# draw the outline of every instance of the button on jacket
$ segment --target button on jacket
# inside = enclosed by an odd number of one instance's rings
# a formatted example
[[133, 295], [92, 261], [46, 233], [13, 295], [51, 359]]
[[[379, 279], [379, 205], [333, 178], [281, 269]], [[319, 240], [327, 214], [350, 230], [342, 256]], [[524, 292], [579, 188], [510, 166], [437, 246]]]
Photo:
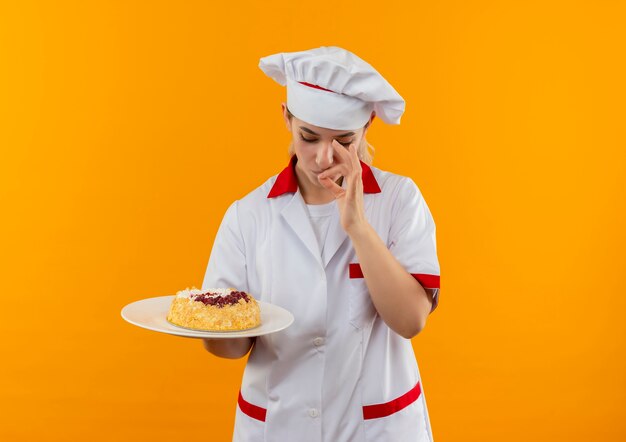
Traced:
[[[249, 292], [258, 299], [283, 307], [294, 315], [294, 323], [285, 330], [256, 338], [244, 371], [235, 416], [234, 441], [300, 442], [377, 441], [433, 441], [423, 386], [411, 342], [390, 329], [376, 312], [351, 241], [341, 226], [338, 209], [333, 213], [325, 245], [324, 260], [309, 219], [306, 204], [299, 190], [294, 169], [298, 158], [294, 155], [283, 171], [228, 207], [216, 236], [202, 287], [232, 287]], [[366, 218], [404, 268], [426, 288], [434, 289], [433, 311], [439, 302], [439, 267], [436, 249], [435, 224], [425, 200], [413, 179], [378, 169], [361, 162]]]

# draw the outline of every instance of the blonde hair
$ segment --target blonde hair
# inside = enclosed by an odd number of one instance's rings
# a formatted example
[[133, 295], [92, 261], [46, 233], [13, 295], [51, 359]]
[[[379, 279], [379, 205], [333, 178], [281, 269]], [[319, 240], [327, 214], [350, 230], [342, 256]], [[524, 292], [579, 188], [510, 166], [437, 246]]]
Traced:
[[[373, 161], [373, 155], [375, 148], [367, 141], [364, 135], [361, 140], [360, 144], [357, 149], [357, 153], [360, 160], [369, 165], [371, 165]], [[289, 156], [292, 157], [295, 153], [292, 140], [289, 146]], [[287, 108], [288, 117], [290, 121], [294, 115]], [[371, 154], [369, 150], [369, 149], [371, 149]]]

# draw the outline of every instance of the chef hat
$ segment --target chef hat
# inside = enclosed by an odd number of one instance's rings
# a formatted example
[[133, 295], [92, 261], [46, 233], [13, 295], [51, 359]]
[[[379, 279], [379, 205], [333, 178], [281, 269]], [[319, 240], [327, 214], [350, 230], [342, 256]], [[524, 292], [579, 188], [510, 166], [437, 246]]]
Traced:
[[322, 47], [304, 51], [273, 54], [260, 59], [259, 66], [264, 73], [283, 86], [287, 85], [287, 105], [290, 112], [298, 118], [316, 126], [339, 130], [353, 130], [363, 127], [370, 117], [372, 110], [387, 124], [398, 124], [405, 108], [405, 101], [385, 79], [372, 66], [347, 50], [334, 46]]

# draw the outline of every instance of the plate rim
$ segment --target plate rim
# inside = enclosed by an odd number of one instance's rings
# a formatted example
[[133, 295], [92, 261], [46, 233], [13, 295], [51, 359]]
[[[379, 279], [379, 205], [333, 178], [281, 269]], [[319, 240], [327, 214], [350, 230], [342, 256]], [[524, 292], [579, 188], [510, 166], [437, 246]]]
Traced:
[[[121, 317], [127, 322], [135, 326], [148, 330], [171, 335], [192, 338], [210, 338], [221, 339], [251, 337], [261, 336], [281, 331], [292, 325], [295, 320], [294, 315], [288, 310], [281, 306], [264, 301], [256, 299], [260, 306], [271, 309], [275, 309], [287, 315], [287, 320], [278, 328], [264, 331], [259, 329], [263, 324], [253, 328], [241, 331], [237, 330], [227, 331], [207, 331], [184, 328], [171, 323], [166, 318], [162, 318], [170, 325], [177, 329], [166, 329], [133, 320], [127, 316], [128, 310], [131, 306], [148, 301], [158, 302], [158, 299], [165, 303], [167, 299], [171, 300], [177, 295], [164, 295], [144, 298], [130, 302], [123, 307], [120, 312]], [[261, 333], [256, 332], [261, 331]]]

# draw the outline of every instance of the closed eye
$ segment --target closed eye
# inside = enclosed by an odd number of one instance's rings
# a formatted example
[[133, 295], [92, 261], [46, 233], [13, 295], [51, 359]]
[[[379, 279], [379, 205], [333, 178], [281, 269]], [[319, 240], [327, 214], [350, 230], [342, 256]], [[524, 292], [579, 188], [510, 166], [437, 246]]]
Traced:
[[[318, 139], [308, 139], [303, 136], [300, 134], [302, 140], [309, 143], [313, 143], [318, 141]], [[352, 141], [348, 141], [350, 142], [338, 142], [341, 144], [346, 147], [350, 145]]]

